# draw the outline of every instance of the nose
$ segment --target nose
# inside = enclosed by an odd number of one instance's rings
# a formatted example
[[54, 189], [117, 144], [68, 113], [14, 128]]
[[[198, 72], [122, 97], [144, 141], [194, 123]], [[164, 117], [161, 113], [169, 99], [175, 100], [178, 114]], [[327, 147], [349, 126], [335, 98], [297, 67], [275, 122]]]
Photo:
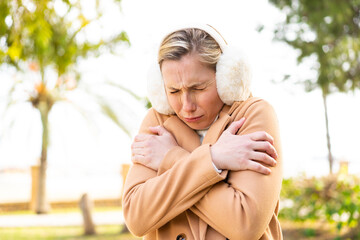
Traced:
[[192, 112], [196, 110], [196, 102], [194, 96], [192, 96], [192, 94], [185, 92], [182, 97], [182, 108], [184, 112]]

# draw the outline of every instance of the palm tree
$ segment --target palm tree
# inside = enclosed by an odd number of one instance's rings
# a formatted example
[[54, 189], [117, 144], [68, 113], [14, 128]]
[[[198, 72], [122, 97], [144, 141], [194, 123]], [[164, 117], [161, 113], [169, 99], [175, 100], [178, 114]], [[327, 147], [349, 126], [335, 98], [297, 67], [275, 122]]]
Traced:
[[[35, 210], [37, 214], [46, 213], [48, 209], [45, 196], [47, 155], [49, 140], [49, 115], [56, 103], [65, 101], [71, 102], [68, 96], [69, 92], [79, 89], [80, 75], [76, 70], [76, 66], [80, 58], [85, 58], [90, 55], [97, 56], [101, 54], [103, 50], [112, 51], [118, 43], [131, 44], [125, 32], [120, 32], [113, 36], [95, 41], [87, 40], [85, 32], [87, 27], [101, 20], [102, 16], [100, 1], [96, 1], [94, 8], [96, 16], [89, 20], [85, 15], [82, 0], [72, 1], [55, 1], [51, 0], [35, 1], [16, 1], [0, 0], [0, 39], [6, 39], [0, 43], [0, 65], [12, 66], [22, 78], [18, 81], [14, 82], [14, 86], [10, 89], [7, 108], [19, 102], [11, 98], [12, 94], [24, 84], [29, 83], [28, 74], [32, 72], [38, 77], [30, 89], [25, 90], [26, 97], [23, 101], [30, 103], [33, 108], [37, 110], [40, 116], [42, 128], [42, 141], [37, 199]], [[103, 113], [109, 117], [128, 135], [130, 134], [113, 109], [106, 101], [104, 97], [96, 96]], [[120, 0], [113, 0], [114, 6], [119, 4]], [[55, 75], [56, 83], [51, 84], [54, 79], [51, 75]], [[59, 8], [63, 9], [63, 12], [59, 13]]]

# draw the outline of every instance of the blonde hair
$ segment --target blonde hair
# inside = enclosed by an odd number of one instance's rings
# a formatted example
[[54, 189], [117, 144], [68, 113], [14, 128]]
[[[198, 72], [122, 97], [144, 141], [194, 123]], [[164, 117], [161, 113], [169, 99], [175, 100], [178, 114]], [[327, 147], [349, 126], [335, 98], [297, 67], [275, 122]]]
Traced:
[[207, 64], [216, 71], [216, 65], [222, 53], [221, 49], [219, 45], [214, 38], [204, 31], [200, 29], [194, 28], [187, 28], [185, 29], [179, 30], [167, 35], [161, 44], [158, 55], [158, 62], [161, 68], [163, 61], [168, 60], [178, 60], [185, 55], [195, 53], [199, 55], [201, 60], [200, 61]]

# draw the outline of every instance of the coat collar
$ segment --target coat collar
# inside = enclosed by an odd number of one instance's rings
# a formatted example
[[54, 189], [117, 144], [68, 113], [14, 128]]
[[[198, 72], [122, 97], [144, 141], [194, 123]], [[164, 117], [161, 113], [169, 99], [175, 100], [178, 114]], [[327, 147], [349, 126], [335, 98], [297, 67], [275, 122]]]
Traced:
[[[183, 147], [186, 150], [191, 152], [200, 145], [200, 140], [198, 134], [175, 115], [170, 116], [163, 124], [164, 127], [171, 133], [172, 133], [179, 145]], [[234, 105], [231, 107], [224, 104], [224, 105], [219, 114], [219, 118], [211, 125], [206, 134], [203, 140], [203, 144], [214, 144], [220, 136], [223, 131], [227, 126], [230, 122], [231, 118], [230, 116], [234, 109]]]
[[230, 116], [229, 114], [230, 106], [226, 105], [224, 105], [221, 111], [220, 111], [218, 120], [213, 123], [208, 130], [203, 140], [203, 143], [201, 144], [208, 144], [206, 143], [213, 144], [214, 144], [220, 136], [229, 123], [230, 121]]

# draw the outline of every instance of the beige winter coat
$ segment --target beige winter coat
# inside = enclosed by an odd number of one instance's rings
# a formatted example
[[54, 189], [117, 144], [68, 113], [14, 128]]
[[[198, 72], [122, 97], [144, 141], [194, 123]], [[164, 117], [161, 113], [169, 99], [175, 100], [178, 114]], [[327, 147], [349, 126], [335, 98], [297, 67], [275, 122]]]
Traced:
[[[150, 133], [147, 127], [161, 125], [173, 134], [179, 146], [172, 149], [167, 153], [160, 166], [158, 172], [139, 164], [134, 164], [130, 169], [125, 185], [123, 199], [123, 210], [127, 226], [133, 234], [149, 239], [173, 240], [177, 239], [212, 240], [231, 239], [235, 240], [282, 239], [281, 228], [277, 218], [282, 177], [282, 158], [277, 117], [271, 105], [263, 100], [252, 97], [242, 102], [236, 102], [231, 106], [224, 105], [217, 119], [209, 129], [201, 145], [198, 135], [175, 115], [168, 116], [157, 113], [154, 109], [150, 109], [141, 126], [140, 133]], [[238, 120], [243, 117], [247, 119], [238, 134], [242, 135], [259, 131], [265, 131], [274, 137], [274, 145], [279, 156], [276, 167], [270, 167], [272, 172], [269, 176], [250, 171], [223, 171], [220, 175], [215, 171], [210, 154], [210, 145], [215, 143], [222, 133], [233, 121]]]

